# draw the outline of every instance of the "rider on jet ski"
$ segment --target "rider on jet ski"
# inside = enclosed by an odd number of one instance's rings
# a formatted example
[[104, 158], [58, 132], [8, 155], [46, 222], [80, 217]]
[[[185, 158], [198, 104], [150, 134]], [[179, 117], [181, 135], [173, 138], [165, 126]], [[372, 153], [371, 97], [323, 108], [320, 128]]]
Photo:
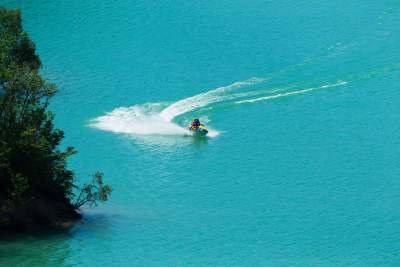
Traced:
[[204, 127], [205, 126], [201, 124], [199, 119], [198, 118], [194, 118], [196, 119], [193, 119], [189, 127], [190, 130], [195, 131], [200, 127]]

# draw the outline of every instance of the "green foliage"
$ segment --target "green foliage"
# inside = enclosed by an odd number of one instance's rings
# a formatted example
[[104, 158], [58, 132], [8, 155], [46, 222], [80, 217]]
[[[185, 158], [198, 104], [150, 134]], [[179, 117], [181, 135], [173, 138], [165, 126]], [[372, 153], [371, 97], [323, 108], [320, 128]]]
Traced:
[[91, 206], [96, 206], [98, 201], [102, 202], [107, 201], [108, 197], [112, 190], [110, 186], [106, 185], [104, 185], [103, 180], [103, 173], [99, 172], [96, 172], [93, 176], [93, 177], [92, 181], [88, 184], [86, 184], [82, 187], [81, 191], [74, 204], [74, 205], [77, 209], [85, 204], [89, 204]]
[[54, 128], [53, 115], [48, 109], [49, 101], [56, 91], [56, 86], [46, 81], [39, 75], [40, 59], [36, 54], [34, 45], [22, 28], [20, 12], [0, 8], [0, 175], [0, 226], [12, 226], [18, 228], [30, 227], [25, 224], [45, 223], [50, 224], [61, 218], [72, 217], [76, 215], [76, 209], [86, 203], [94, 205], [99, 201], [105, 201], [112, 189], [102, 183], [102, 174], [96, 173], [92, 183], [84, 185], [76, 201], [74, 193], [78, 190], [74, 180], [74, 173], [67, 168], [67, 158], [76, 152], [73, 148], [69, 147], [63, 151], [58, 148], [64, 136], [62, 131]]

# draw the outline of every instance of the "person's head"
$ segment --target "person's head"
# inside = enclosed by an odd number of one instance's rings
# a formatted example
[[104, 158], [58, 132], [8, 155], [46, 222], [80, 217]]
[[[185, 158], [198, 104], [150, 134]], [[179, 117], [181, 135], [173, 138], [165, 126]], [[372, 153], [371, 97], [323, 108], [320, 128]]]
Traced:
[[192, 123], [195, 125], [199, 125], [200, 123], [199, 119], [198, 118], [194, 118], [196, 119], [193, 119]]

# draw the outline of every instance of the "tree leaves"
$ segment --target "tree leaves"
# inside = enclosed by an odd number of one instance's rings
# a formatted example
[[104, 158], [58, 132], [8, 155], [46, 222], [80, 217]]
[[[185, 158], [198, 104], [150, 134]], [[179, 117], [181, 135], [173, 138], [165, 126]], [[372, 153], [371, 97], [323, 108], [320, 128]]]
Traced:
[[33, 223], [51, 223], [61, 218], [76, 217], [76, 209], [85, 204], [95, 206], [99, 202], [107, 200], [112, 189], [103, 183], [103, 174], [99, 172], [95, 173], [91, 182], [82, 187], [78, 196], [74, 201], [74, 192], [78, 187], [75, 183], [75, 177], [73, 172], [67, 168], [67, 158], [76, 153], [73, 147], [67, 147], [64, 151], [58, 148], [64, 136], [63, 130], [55, 129], [53, 122], [54, 116], [48, 109], [49, 100], [56, 92], [56, 86], [43, 79], [39, 74], [40, 60], [35, 51], [35, 47], [28, 35], [22, 30], [20, 11], [11, 11], [0, 7], [0, 175], [0, 226], [26, 225], [26, 221]]

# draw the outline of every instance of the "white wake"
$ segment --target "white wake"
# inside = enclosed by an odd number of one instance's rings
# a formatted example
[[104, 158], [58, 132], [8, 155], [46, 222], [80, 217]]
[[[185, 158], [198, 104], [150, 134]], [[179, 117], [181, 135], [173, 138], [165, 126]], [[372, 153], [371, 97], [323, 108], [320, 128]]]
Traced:
[[[183, 126], [179, 125], [174, 121], [179, 117], [183, 117], [183, 122], [188, 122], [191, 117], [187, 116], [197, 110], [205, 108], [214, 108], [216, 104], [220, 103], [227, 104], [237, 104], [252, 103], [299, 94], [307, 93], [312, 91], [326, 89], [347, 84], [345, 80], [302, 89], [292, 84], [282, 88], [255, 90], [252, 86], [266, 82], [266, 78], [250, 78], [250, 79], [233, 83], [227, 86], [221, 87], [193, 96], [178, 101], [174, 103], [170, 104], [164, 102], [143, 104], [130, 107], [120, 107], [95, 119], [90, 122], [90, 126], [103, 130], [117, 133], [128, 134], [140, 137], [141, 136], [157, 135], [168, 136], [188, 136], [193, 134]], [[219, 132], [209, 127], [209, 132], [208, 136], [213, 137], [217, 136]]]
[[284, 93], [280, 93], [273, 95], [265, 96], [253, 99], [242, 100], [234, 102], [237, 104], [250, 103], [252, 103], [273, 99], [283, 97], [289, 96], [291, 95], [302, 94], [313, 91], [318, 90], [336, 87], [345, 85], [348, 83], [345, 81], [339, 81], [336, 83], [323, 85], [321, 86], [308, 88], [300, 90], [289, 92]]
[[[251, 78], [247, 80], [236, 82], [230, 85], [218, 88], [193, 96], [178, 101], [168, 106], [164, 103], [150, 103], [128, 107], [121, 107], [95, 119], [90, 122], [90, 126], [103, 130], [118, 133], [137, 135], [193, 135], [190, 131], [174, 122], [175, 118], [201, 108], [209, 106], [212, 104], [235, 99], [245, 96], [242, 94], [233, 94], [231, 93], [241, 88], [264, 82], [263, 78]], [[217, 136], [219, 132], [209, 127], [209, 132], [208, 136], [213, 137]]]
[[193, 110], [207, 106], [211, 104], [220, 102], [230, 100], [236, 97], [234, 94], [228, 94], [233, 91], [233, 90], [263, 82], [266, 79], [253, 77], [247, 80], [243, 81], [236, 82], [230, 85], [222, 87], [217, 88], [213, 90], [184, 99], [176, 102], [165, 109], [160, 114], [165, 120], [169, 121], [173, 120], [177, 116], [181, 115]]
[[176, 124], [170, 122], [161, 117], [160, 114], [163, 105], [160, 103], [147, 103], [149, 104], [137, 105], [130, 107], [121, 107], [91, 121], [91, 126], [104, 130], [119, 133], [143, 135], [178, 135], [189, 134], [190, 132]]

